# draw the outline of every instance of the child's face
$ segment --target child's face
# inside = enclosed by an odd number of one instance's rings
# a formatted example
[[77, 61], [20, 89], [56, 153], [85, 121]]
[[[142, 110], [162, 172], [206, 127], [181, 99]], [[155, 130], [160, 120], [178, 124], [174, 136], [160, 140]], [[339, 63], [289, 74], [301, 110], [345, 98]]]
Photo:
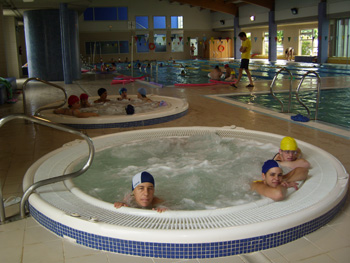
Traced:
[[77, 102], [73, 104], [72, 104], [71, 108], [74, 109], [79, 109], [81, 106], [79, 101]]
[[107, 97], [107, 92], [103, 92], [105, 93], [101, 94], [100, 98], [101, 96], [101, 99], [106, 99]]

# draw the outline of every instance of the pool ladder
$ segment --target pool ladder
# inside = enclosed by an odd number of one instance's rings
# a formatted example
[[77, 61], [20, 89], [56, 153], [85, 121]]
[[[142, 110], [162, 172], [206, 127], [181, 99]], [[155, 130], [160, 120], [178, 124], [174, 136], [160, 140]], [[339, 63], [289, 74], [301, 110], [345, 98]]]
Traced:
[[[39, 187], [74, 178], [82, 174], [89, 169], [92, 163], [94, 157], [95, 151], [93, 143], [91, 138], [81, 132], [63, 125], [58, 124], [42, 118], [34, 116], [27, 116], [23, 114], [13, 114], [0, 119], [0, 128], [9, 121], [16, 119], [22, 119], [36, 123], [45, 126], [80, 136], [87, 142], [89, 149], [89, 154], [88, 159], [85, 164], [82, 168], [75, 172], [43, 180], [37, 182], [31, 185], [24, 193], [21, 199], [20, 210], [21, 217], [24, 218], [26, 214], [25, 209], [26, 204], [29, 197], [33, 192], [33, 191]], [[2, 187], [0, 183], [0, 224], [5, 222], [6, 218], [2, 192]]]
[[[303, 76], [297, 88], [296, 93], [296, 98], [299, 103], [300, 104], [307, 110], [308, 116], [307, 116], [310, 120], [310, 109], [304, 104], [300, 98], [299, 93], [303, 82], [308, 75], [315, 75], [317, 78], [317, 86], [316, 103], [315, 116], [314, 120], [317, 120], [320, 96], [321, 83], [321, 79], [318, 73], [317, 73], [313, 71], [307, 71]], [[278, 76], [281, 72], [286, 71], [290, 76], [289, 98], [288, 103], [288, 109], [287, 113], [290, 113], [291, 108], [292, 90], [292, 81], [293, 77], [291, 72], [287, 69], [283, 67], [276, 73], [270, 86], [270, 93], [281, 105], [281, 112], [284, 113], [284, 103], [278, 98], [276, 96], [273, 90], [273, 88]]]
[[26, 89], [27, 83], [34, 80], [39, 81], [48, 85], [52, 86], [61, 90], [64, 94], [64, 101], [60, 104], [55, 106], [51, 106], [41, 107], [35, 111], [34, 116], [38, 116], [39, 112], [43, 110], [60, 108], [61, 107], [65, 105], [67, 101], [67, 93], [65, 89], [55, 84], [38, 78], [33, 77], [28, 79], [23, 83], [22, 87], [23, 95], [23, 106], [24, 114], [27, 115], [26, 98]]

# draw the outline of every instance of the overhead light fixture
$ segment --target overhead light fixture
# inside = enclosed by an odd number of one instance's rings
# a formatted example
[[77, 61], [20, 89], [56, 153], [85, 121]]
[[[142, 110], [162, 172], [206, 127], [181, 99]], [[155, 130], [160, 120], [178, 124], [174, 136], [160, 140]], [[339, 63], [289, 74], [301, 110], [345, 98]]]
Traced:
[[298, 13], [298, 8], [291, 8], [291, 11], [293, 15], [297, 15]]
[[253, 15], [251, 16], [250, 17], [250, 21], [255, 21], [255, 16]]

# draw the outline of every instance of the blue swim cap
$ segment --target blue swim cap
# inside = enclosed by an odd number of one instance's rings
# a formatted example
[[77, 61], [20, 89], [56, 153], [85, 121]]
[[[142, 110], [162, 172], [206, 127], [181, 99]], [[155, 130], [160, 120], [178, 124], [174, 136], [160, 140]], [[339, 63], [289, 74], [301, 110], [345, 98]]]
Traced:
[[145, 88], [139, 88], [138, 90], [138, 94], [139, 93], [144, 96], [146, 96], [147, 93]]
[[108, 91], [104, 88], [100, 88], [99, 90], [98, 88], [98, 95], [101, 96], [104, 92]]
[[155, 184], [153, 176], [149, 173], [145, 171], [144, 171], [134, 175], [134, 177], [132, 179], [132, 192], [139, 184], [143, 183], [148, 182], [154, 185], [155, 187]]
[[121, 88], [119, 91], [120, 96], [123, 92], [127, 92], [127, 89], [125, 88]]
[[279, 167], [278, 163], [274, 160], [267, 160], [262, 167], [262, 173], [266, 174], [270, 169], [275, 167]]

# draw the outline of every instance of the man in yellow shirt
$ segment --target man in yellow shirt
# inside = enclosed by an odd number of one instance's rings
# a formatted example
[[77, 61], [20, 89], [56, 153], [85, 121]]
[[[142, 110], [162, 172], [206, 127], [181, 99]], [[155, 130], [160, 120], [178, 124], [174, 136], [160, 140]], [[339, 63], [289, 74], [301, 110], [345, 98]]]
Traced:
[[245, 32], [240, 32], [239, 35], [238, 35], [242, 42], [242, 46], [240, 48], [240, 52], [242, 53], [241, 60], [241, 64], [239, 70], [239, 75], [236, 84], [238, 84], [239, 83], [242, 76], [243, 70], [244, 69], [248, 77], [250, 83], [245, 87], [249, 88], [254, 87], [254, 85], [252, 79], [251, 74], [249, 70], [249, 62], [251, 50], [251, 42], [247, 37]]

